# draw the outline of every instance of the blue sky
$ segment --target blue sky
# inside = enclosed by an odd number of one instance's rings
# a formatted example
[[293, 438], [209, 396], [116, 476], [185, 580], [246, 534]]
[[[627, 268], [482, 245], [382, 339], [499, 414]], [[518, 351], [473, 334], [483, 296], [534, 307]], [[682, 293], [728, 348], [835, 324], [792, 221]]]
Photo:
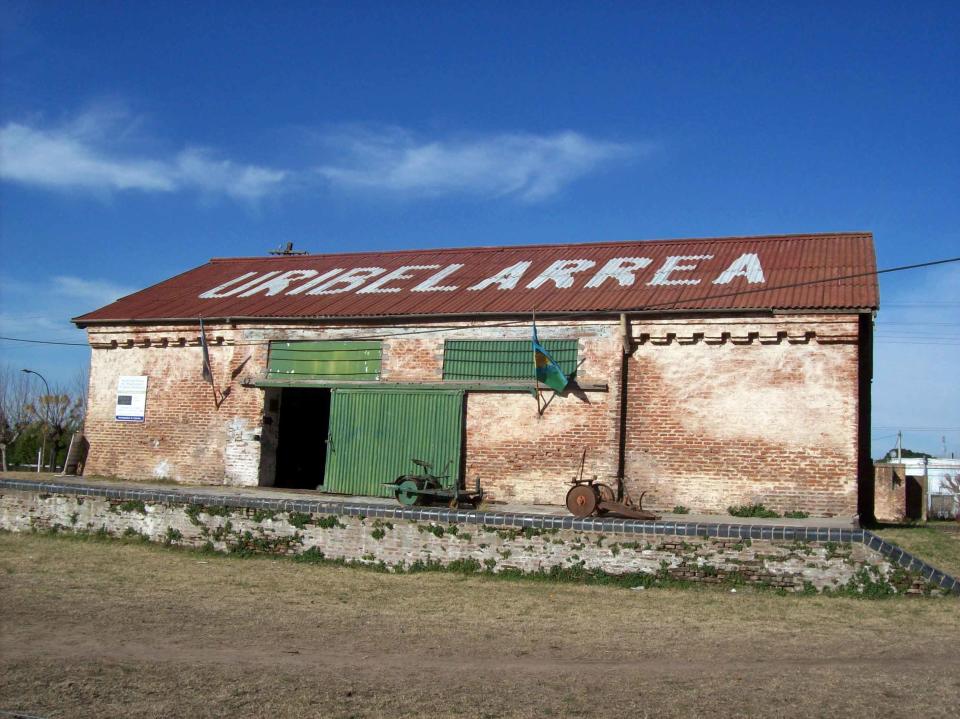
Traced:
[[[1, 5], [0, 108], [0, 335], [82, 342], [66, 319], [217, 256], [259, 255], [287, 240], [312, 251], [856, 230], [874, 231], [881, 267], [960, 255], [960, 126], [960, 3], [664, 3], [339, 3], [83, 2], [13, 2]], [[876, 453], [889, 446], [896, 426], [910, 427], [907, 446], [939, 450], [941, 433], [960, 456], [960, 397], [956, 358], [960, 337], [960, 271], [956, 266], [883, 278], [875, 386]], [[64, 382], [89, 356], [85, 349], [0, 343], [0, 363], [34, 368]]]

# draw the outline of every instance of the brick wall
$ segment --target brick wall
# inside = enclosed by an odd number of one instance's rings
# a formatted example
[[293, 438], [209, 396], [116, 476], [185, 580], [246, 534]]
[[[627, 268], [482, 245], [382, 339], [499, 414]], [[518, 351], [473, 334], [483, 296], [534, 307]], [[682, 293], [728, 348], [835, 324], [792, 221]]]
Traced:
[[[468, 394], [466, 412], [466, 481], [469, 488], [477, 477], [492, 500], [562, 505], [572, 477], [577, 474], [582, 455], [585, 450], [584, 476], [606, 482], [615, 481], [618, 461], [618, 381], [622, 349], [615, 325], [586, 328], [580, 333], [578, 377], [584, 381], [607, 382], [608, 391], [573, 391], [557, 397], [550, 391], [544, 392], [543, 400], [550, 403], [540, 415], [536, 399], [528, 393], [495, 394], [474, 393]], [[553, 336], [540, 330], [541, 338]]]
[[[212, 344], [209, 352], [216, 389], [226, 396], [214, 395], [214, 389], [201, 378], [202, 356], [197, 331], [145, 328], [137, 331], [113, 334], [93, 331], [88, 412], [84, 432], [91, 445], [85, 473], [133, 479], [168, 479], [188, 483], [257, 485], [261, 447], [258, 440], [264, 392], [240, 386], [241, 375], [251, 366], [265, 367], [266, 348], [255, 345]], [[148, 379], [144, 423], [127, 423], [114, 420], [118, 377], [145, 375]], [[236, 331], [211, 325], [208, 329], [208, 341], [215, 344], [217, 335], [233, 341]], [[116, 348], [108, 346], [113, 339], [120, 339]]]
[[[634, 322], [635, 350], [628, 362], [628, 418], [625, 440], [626, 485], [633, 495], [648, 489], [646, 505], [666, 511], [680, 503], [696, 511], [722, 512], [730, 505], [760, 501], [777, 510], [804, 510], [813, 515], [853, 515], [856, 511], [857, 435], [857, 322], [855, 316], [799, 316]], [[210, 386], [201, 380], [197, 327], [91, 328], [92, 358], [90, 408], [86, 431], [92, 446], [86, 472], [133, 479], [168, 478], [183, 482], [271, 484], [278, 422], [264, 427], [265, 391], [241, 386], [241, 380], [264, 373], [269, 339], [347, 339], [376, 332], [405, 332], [409, 327], [377, 329], [291, 326], [263, 327], [208, 326], [211, 359], [218, 388], [229, 392], [216, 404]], [[470, 392], [466, 397], [464, 478], [468, 487], [478, 478], [492, 500], [556, 504], [562, 501], [586, 449], [585, 476], [614, 483], [618, 464], [619, 406], [622, 349], [617, 322], [541, 325], [541, 339], [578, 338], [581, 381], [606, 383], [608, 391], [572, 391], [563, 396], [543, 393], [549, 404], [541, 415], [531, 394]], [[443, 332], [385, 338], [381, 376], [384, 381], [441, 381], [443, 339], [528, 339], [528, 326], [493, 327], [462, 323]], [[145, 423], [125, 424], [113, 420], [117, 376], [149, 375]]]
[[664, 511], [681, 504], [695, 511], [722, 512], [727, 506], [760, 502], [777, 511], [803, 510], [814, 516], [855, 515], [857, 508], [857, 326], [855, 316], [798, 317], [674, 324], [635, 325], [633, 334], [641, 339], [629, 362], [629, 406], [626, 443], [626, 473], [631, 491], [649, 490], [645, 503]]
[[874, 468], [874, 511], [876, 520], [882, 522], [901, 522], [905, 520], [907, 514], [906, 507], [906, 495], [907, 487], [905, 467], [903, 465], [877, 464]]
[[412, 381], [437, 381], [442, 379], [443, 351], [444, 340], [442, 336], [428, 335], [423, 338], [408, 338], [398, 337], [384, 342], [382, 352], [382, 376], [385, 381], [395, 382]]

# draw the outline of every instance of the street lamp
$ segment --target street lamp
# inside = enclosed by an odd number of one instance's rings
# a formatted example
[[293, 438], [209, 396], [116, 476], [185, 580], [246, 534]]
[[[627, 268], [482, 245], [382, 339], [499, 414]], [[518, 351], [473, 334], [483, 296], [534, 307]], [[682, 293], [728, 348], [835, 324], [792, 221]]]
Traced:
[[[22, 372], [29, 374], [33, 374], [39, 377], [43, 382], [47, 391], [48, 402], [51, 395], [49, 386], [45, 378], [40, 373], [33, 370], [24, 368]], [[46, 428], [45, 427], [42, 436], [42, 444], [40, 456], [38, 457], [37, 468], [37, 473], [40, 473], [42, 461], [45, 451]]]
[[29, 369], [22, 369], [21, 371], [28, 374], [34, 374], [38, 376], [43, 382], [47, 391], [47, 396], [51, 395], [50, 389], [48, 384], [45, 378], [39, 373], [33, 370]]

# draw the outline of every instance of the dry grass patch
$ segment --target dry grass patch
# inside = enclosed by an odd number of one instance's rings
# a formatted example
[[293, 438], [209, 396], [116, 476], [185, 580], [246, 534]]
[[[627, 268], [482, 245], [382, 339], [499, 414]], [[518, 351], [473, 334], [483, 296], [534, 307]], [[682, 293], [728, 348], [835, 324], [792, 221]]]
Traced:
[[[442, 573], [395, 575], [265, 558], [241, 559], [114, 542], [95, 542], [43, 536], [2, 534], [0, 538], [0, 650], [5, 681], [0, 689], [0, 710], [16, 709], [52, 717], [361, 716], [688, 716], [865, 713], [887, 717], [923, 705], [925, 714], [949, 713], [960, 698], [960, 679], [942, 670], [957, 658], [951, 642], [960, 627], [955, 599], [901, 599], [878, 601], [706, 590], [625, 589], [466, 577]], [[935, 684], [903, 682], [903, 676], [940, 676]]]

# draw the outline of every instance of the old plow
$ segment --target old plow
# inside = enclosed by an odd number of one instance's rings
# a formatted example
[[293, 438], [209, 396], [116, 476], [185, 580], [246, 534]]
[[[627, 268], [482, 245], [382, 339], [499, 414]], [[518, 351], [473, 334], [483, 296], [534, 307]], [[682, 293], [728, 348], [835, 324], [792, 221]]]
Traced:
[[606, 515], [645, 520], [658, 520], [660, 516], [642, 508], [642, 500], [646, 492], [642, 492], [636, 500], [632, 499], [625, 489], [622, 479], [618, 478], [616, 489], [607, 484], [599, 482], [595, 478], [584, 479], [583, 474], [586, 451], [582, 455], [578, 475], [571, 480], [572, 487], [566, 494], [566, 506], [571, 513], [577, 517], [602, 516]]

